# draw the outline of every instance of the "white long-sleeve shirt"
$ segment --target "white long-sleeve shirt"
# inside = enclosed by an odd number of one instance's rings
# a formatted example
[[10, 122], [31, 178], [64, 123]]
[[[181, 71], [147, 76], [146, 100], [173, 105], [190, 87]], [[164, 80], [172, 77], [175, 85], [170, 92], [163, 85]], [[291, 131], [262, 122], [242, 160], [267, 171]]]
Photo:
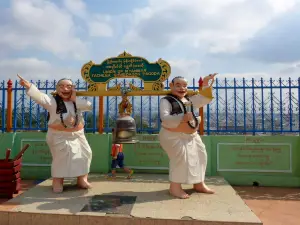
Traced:
[[[162, 122], [162, 126], [169, 128], [174, 128], [178, 127], [183, 118], [184, 114], [184, 110], [182, 105], [180, 104], [179, 104], [182, 110], [182, 113], [178, 114], [171, 115], [172, 107], [170, 103], [167, 99], [161, 99], [160, 104], [160, 117]], [[195, 95], [189, 98], [193, 105], [194, 109], [203, 107], [211, 102], [212, 98], [207, 97], [200, 94]], [[197, 116], [197, 118], [200, 123], [201, 118]]]
[[[50, 115], [50, 120], [48, 121], [48, 125], [53, 124], [61, 124], [61, 120], [60, 116], [61, 115], [56, 113], [57, 106], [55, 98], [51, 95], [50, 96], [46, 94], [41, 92], [33, 83], [27, 91], [27, 95], [31, 97], [36, 103], [40, 105], [48, 111]], [[92, 103], [84, 99], [83, 99], [76, 97], [76, 102], [78, 118], [78, 123], [80, 123], [84, 124], [84, 120], [81, 112], [90, 111], [92, 110]], [[71, 117], [75, 118], [75, 114], [74, 105], [72, 101], [64, 101], [67, 111], [67, 113], [63, 113], [63, 118], [64, 122], [68, 125], [68, 121], [70, 121]]]

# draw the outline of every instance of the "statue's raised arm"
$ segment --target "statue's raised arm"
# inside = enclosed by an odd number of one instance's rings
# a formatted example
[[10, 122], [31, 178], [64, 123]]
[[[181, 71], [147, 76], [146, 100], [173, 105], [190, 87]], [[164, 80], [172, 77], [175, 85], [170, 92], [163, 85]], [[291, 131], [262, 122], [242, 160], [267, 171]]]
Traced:
[[26, 94], [33, 99], [36, 103], [40, 105], [46, 109], [49, 110], [53, 102], [50, 97], [46, 94], [42, 92], [33, 84], [28, 81], [18, 74], [17, 75], [20, 80], [20, 85], [26, 88]]
[[[207, 86], [212, 87], [213, 84], [215, 80], [215, 76], [219, 73], [216, 73], [212, 74], [207, 75], [209, 76], [204, 77], [203, 82], [203, 87], [209, 87]], [[209, 81], [213, 81], [210, 83], [209, 85]]]
[[17, 75], [20, 80], [20, 85], [26, 88], [27, 89], [29, 89], [31, 85], [31, 83], [23, 78], [23, 77], [18, 74]]
[[215, 76], [218, 74], [216, 73], [212, 74], [211, 74], [205, 77], [204, 77], [202, 85], [202, 90], [199, 90], [198, 94], [190, 97], [190, 99], [193, 104], [195, 108], [200, 108], [208, 104], [212, 101], [213, 97], [213, 93], [212, 86], [214, 82], [215, 78]]

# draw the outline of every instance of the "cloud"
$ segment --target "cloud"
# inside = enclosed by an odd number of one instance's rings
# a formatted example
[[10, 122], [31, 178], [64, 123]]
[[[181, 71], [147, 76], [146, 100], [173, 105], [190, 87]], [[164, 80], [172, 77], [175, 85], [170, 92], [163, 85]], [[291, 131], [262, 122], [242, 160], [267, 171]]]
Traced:
[[77, 69], [73, 68], [53, 66], [50, 62], [42, 60], [35, 58], [19, 58], [12, 60], [4, 60], [0, 61], [1, 80], [9, 80], [7, 79], [15, 80], [17, 79], [16, 74], [20, 74], [22, 76], [26, 79], [31, 80], [29, 79], [38, 80], [51, 80], [58, 79], [64, 77], [75, 79], [81, 78], [80, 72], [80, 68]]
[[97, 14], [91, 13], [87, 11], [86, 4], [81, 0], [64, 0], [64, 4], [67, 10], [73, 14], [75, 16], [80, 18], [86, 23], [88, 27], [89, 35], [92, 37], [111, 37], [113, 34], [113, 30], [111, 24], [111, 16], [107, 15]]
[[[2, 52], [0, 55], [2, 57], [14, 51], [33, 50], [50, 53], [56, 57], [62, 59], [84, 59], [88, 57], [89, 53], [90, 42], [89, 37], [109, 37], [114, 33], [109, 23], [111, 18], [107, 15], [95, 14], [89, 14], [83, 1], [77, 0], [64, 0], [65, 7], [61, 7], [49, 0], [12, 0], [9, 8], [5, 10], [0, 10], [1, 15], [0, 34], [1, 32], [0, 45]], [[83, 23], [79, 23], [76, 18], [82, 19]]]
[[268, 27], [266, 27], [260, 31], [257, 35], [246, 43], [241, 55], [245, 56], [258, 61], [262, 61], [266, 63], [291, 63], [296, 62], [300, 60], [300, 50], [299, 52], [300, 44], [300, 4], [293, 10], [284, 14], [280, 17], [270, 23]]
[[[197, 77], [200, 78], [199, 69], [200, 71], [201, 66], [201, 62], [197, 60], [179, 59], [175, 59], [177, 60], [169, 60], [168, 63], [170, 64], [171, 68], [171, 74], [169, 78], [170, 79], [172, 79], [177, 76], [183, 76], [190, 82], [192, 82], [192, 79], [195, 78], [197, 79]], [[198, 80], [195, 81], [198, 82]]]
[[110, 37], [113, 35], [113, 31], [111, 27], [107, 22], [111, 20], [109, 19], [111, 18], [99, 15], [96, 15], [92, 21], [88, 23], [89, 31], [89, 35], [92, 37]]
[[157, 0], [149, 0], [149, 6], [134, 10], [133, 15], [133, 25], [125, 36], [123, 41], [128, 44], [141, 46], [149, 45], [158, 48], [168, 47], [171, 48], [178, 45], [183, 44], [193, 48], [205, 48], [208, 53], [234, 53], [240, 51], [242, 42], [254, 36], [258, 31], [264, 27], [274, 18], [291, 9], [296, 4], [296, 0], [229, 0], [225, 1], [221, 0], [191, 0], [187, 1], [173, 0], [167, 0], [162, 4]]
[[72, 13], [72, 14], [77, 16], [81, 18], [86, 18], [87, 16], [86, 8], [86, 4], [81, 0], [64, 0], [63, 2], [66, 9]]
[[299, 73], [300, 75], [300, 59], [299, 61], [292, 63], [285, 63], [275, 64], [279, 67], [278, 71], [276, 75], [282, 77], [290, 77], [295, 80], [298, 80], [300, 78]]
[[[255, 80], [260, 80], [262, 77], [265, 80], [269, 78], [270, 76], [270, 74], [265, 72], [254, 72], [252, 73], [224, 73], [217, 75], [217, 78], [220, 80], [224, 80], [225, 78], [229, 80], [234, 80], [232, 79], [241, 80], [244, 78], [248, 80], [253, 78]], [[275, 77], [274, 75], [273, 77]]]
[[[11, 0], [11, 5], [6, 8], [0, 7], [0, 49], [0, 59], [1, 79], [13, 78], [18, 72], [31, 79], [51, 79], [69, 76], [80, 78], [80, 67], [86, 62], [90, 60], [100, 63], [106, 58], [116, 56], [125, 50], [134, 55], [144, 57], [153, 63], [160, 57], [171, 64], [172, 73], [170, 79], [181, 74], [189, 79], [202, 77], [210, 73], [219, 72], [219, 77], [239, 78], [244, 77], [299, 76], [300, 14], [299, 0], [191, 0], [187, 1], [177, 0], [166, 0], [162, 3], [157, 0], [142, 0], [137, 4], [120, 2], [125, 7], [114, 8], [115, 6], [108, 2], [91, 4], [92, 0], [65, 0], [61, 1], [39, 0]], [[63, 64], [68, 66], [63, 69]]]
[[60, 9], [57, 5], [49, 1], [43, 0], [12, 0], [11, 7], [7, 13], [8, 18], [6, 20], [7, 23], [0, 24], [0, 31], [1, 35], [0, 44], [8, 46], [12, 49], [19, 50], [34, 49], [51, 52], [51, 53], [60, 58], [70, 57], [77, 58], [83, 58], [87, 53], [86, 49], [87, 49], [86, 43], [76, 36], [76, 28], [71, 15], [67, 13], [64, 9]]

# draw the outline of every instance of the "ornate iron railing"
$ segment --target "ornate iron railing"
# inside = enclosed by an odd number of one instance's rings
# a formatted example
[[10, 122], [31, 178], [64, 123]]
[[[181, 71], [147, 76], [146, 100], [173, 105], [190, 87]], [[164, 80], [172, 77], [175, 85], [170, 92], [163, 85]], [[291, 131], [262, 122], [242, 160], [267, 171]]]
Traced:
[[[296, 80], [288, 79], [287, 80], [279, 79], [258, 80], [252, 79], [228, 79], [216, 79], [214, 86], [214, 98], [212, 102], [204, 108], [204, 129], [207, 135], [224, 134], [251, 134], [255, 135], [260, 134], [299, 134], [300, 130], [300, 115], [299, 111], [300, 91], [300, 77]], [[34, 130], [47, 131], [47, 111], [26, 96], [26, 91], [16, 80], [13, 86], [13, 118], [12, 131], [29, 130]], [[137, 131], [141, 133], [156, 133], [160, 130], [159, 103], [161, 96], [137, 96], [135, 97], [130, 97], [133, 107], [133, 112], [132, 116], [136, 119]], [[121, 97], [104, 97], [104, 132], [110, 132], [114, 126], [118, 113], [118, 105], [121, 101]], [[93, 108], [92, 112], [85, 113], [86, 125], [86, 132], [98, 132], [99, 106], [98, 97], [87, 97], [93, 104]], [[6, 80], [0, 83], [0, 124], [2, 133], [6, 130], [6, 110], [7, 105], [6, 101], [7, 93]], [[55, 89], [56, 81], [31, 81], [43, 92], [49, 94]], [[135, 79], [117, 79], [111, 81], [108, 85], [109, 88], [120, 84], [124, 86], [130, 83], [143, 88], [143, 84], [141, 80]], [[76, 82], [77, 90], [87, 90], [87, 83], [78, 79]], [[194, 78], [189, 88], [194, 90], [198, 90], [198, 83]], [[166, 89], [169, 89], [168, 81], [165, 83]]]

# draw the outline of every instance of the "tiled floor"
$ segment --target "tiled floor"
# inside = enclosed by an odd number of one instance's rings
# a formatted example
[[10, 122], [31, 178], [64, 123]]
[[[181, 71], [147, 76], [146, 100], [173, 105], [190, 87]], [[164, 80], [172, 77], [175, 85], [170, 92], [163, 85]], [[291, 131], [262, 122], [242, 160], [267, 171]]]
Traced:
[[[264, 225], [299, 225], [300, 223], [299, 208], [300, 210], [300, 188], [286, 188], [264, 187], [233, 187], [245, 202], [259, 218], [260, 218]], [[16, 206], [14, 205], [9, 205], [6, 203], [7, 199], [0, 198], [0, 210], [8, 210]], [[19, 194], [34, 186], [36, 182], [30, 181], [22, 181], [22, 190]]]
[[265, 187], [233, 187], [245, 202], [260, 219], [264, 225], [300, 225], [300, 188], [287, 188]]

